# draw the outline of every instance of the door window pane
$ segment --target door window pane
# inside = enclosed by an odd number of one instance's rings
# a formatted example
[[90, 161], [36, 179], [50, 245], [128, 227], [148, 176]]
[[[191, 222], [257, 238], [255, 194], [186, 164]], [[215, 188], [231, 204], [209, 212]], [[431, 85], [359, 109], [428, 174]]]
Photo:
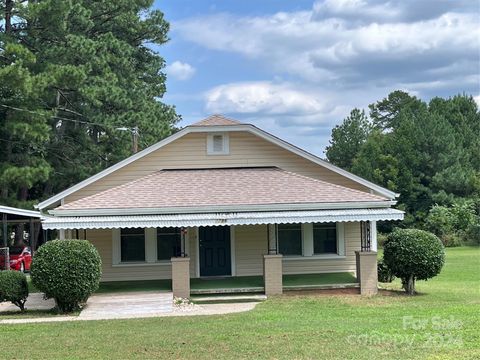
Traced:
[[145, 261], [145, 230], [142, 228], [129, 228], [127, 229], [121, 229], [121, 262], [138, 262]]
[[157, 228], [157, 260], [169, 260], [173, 257], [180, 256], [181, 254], [181, 228]]
[[337, 236], [336, 223], [314, 223], [313, 228], [314, 254], [337, 253]]
[[279, 253], [283, 255], [302, 255], [302, 235], [301, 224], [278, 224], [278, 235]]

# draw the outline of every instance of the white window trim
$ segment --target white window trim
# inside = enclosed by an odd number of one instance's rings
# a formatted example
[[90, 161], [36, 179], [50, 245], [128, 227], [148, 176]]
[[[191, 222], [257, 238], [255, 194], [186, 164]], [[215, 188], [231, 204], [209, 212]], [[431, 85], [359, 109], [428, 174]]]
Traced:
[[145, 234], [145, 261], [133, 262], [121, 262], [121, 229], [112, 229], [112, 267], [131, 267], [140, 266], [163, 265], [170, 265], [172, 261], [168, 260], [157, 260], [157, 228], [144, 228]]
[[236, 268], [235, 249], [235, 226], [230, 226], [230, 240], [231, 260], [231, 276], [236, 276]]
[[112, 266], [123, 265], [136, 266], [144, 264], [147, 264], [147, 251], [148, 247], [147, 240], [147, 229], [144, 228], [145, 236], [144, 235], [145, 243], [145, 261], [133, 262], [121, 262], [121, 229], [112, 229]]
[[302, 257], [293, 255], [287, 258], [294, 258], [299, 259], [303, 257], [310, 258], [326, 259], [327, 258], [345, 258], [345, 232], [344, 223], [340, 222], [336, 222], [336, 227], [337, 235], [336, 233], [337, 243], [337, 254], [314, 254], [313, 228], [313, 223], [302, 223]]
[[[218, 133], [208, 133], [207, 136], [207, 155], [229, 155], [229, 137], [228, 133], [220, 132], [216, 132]], [[214, 151], [214, 136], [222, 136], [223, 140], [223, 150], [221, 151]]]
[[375, 251], [375, 253], [378, 249], [377, 232], [377, 222], [375, 221], [370, 221], [370, 227], [371, 245], [371, 251]]

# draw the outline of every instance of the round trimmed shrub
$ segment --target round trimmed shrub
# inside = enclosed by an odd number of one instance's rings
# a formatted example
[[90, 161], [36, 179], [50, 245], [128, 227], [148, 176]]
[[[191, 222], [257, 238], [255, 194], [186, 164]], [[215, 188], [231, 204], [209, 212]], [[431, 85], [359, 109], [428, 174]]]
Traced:
[[25, 303], [29, 294], [27, 279], [24, 273], [17, 271], [8, 270], [4, 271], [0, 271], [0, 302], [8, 301], [19, 307], [21, 311], [25, 311]]
[[408, 294], [413, 295], [415, 292], [415, 280], [426, 280], [439, 274], [444, 264], [445, 259], [444, 246], [438, 237], [431, 233], [426, 231], [415, 229], [395, 229], [387, 238], [384, 245], [384, 263], [389, 268], [393, 275], [401, 279], [404, 288]]
[[99, 253], [93, 245], [87, 240], [54, 240], [48, 242], [39, 248], [33, 259], [31, 267], [31, 274], [33, 285], [45, 294], [46, 298], [53, 298], [59, 311], [65, 313], [77, 310], [86, 302], [91, 294], [98, 289], [101, 273], [101, 261]]

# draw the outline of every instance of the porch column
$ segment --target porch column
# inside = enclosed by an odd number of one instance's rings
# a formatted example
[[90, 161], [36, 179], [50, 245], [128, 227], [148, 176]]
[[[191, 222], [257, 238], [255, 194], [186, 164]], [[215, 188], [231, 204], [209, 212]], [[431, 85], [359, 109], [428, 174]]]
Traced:
[[264, 255], [264, 281], [265, 293], [267, 296], [274, 295], [278, 295], [282, 294], [283, 290], [282, 267], [282, 255]]
[[190, 296], [190, 270], [189, 272], [190, 258], [188, 257], [171, 257], [172, 270], [172, 288], [174, 297], [189, 298]]
[[377, 262], [377, 252], [373, 251], [356, 251], [356, 263], [357, 279], [360, 285], [360, 291], [361, 295], [368, 296], [376, 295], [378, 291], [378, 285]]

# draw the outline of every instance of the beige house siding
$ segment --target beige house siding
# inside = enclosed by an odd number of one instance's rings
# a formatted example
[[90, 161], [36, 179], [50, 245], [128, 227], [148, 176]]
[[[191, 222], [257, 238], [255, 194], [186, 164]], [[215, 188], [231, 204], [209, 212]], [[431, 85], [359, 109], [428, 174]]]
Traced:
[[171, 264], [139, 265], [118, 265], [112, 266], [112, 246], [113, 242], [111, 229], [100, 230], [88, 230], [86, 236], [87, 239], [96, 247], [100, 254], [102, 261], [102, 276], [101, 281], [143, 280], [170, 279], [171, 277]]
[[[171, 279], [171, 264], [139, 265], [118, 265], [112, 266], [112, 229], [104, 230], [88, 230], [86, 236], [98, 250], [101, 256], [103, 272], [102, 281], [142, 280]], [[234, 227], [235, 271], [236, 276], [244, 276], [263, 275], [263, 255], [267, 253], [267, 225], [256, 225], [254, 226], [238, 226]], [[283, 274], [316, 273], [341, 272], [355, 272], [355, 251], [360, 249], [360, 229], [359, 222], [345, 224], [345, 235], [346, 257], [337, 259], [302, 258], [297, 260], [283, 258]], [[190, 277], [196, 277], [197, 271], [197, 253], [198, 249], [196, 228], [189, 228], [188, 235], [188, 253], [190, 257]]]
[[235, 255], [236, 275], [240, 276], [263, 275], [263, 255], [267, 253], [267, 225], [262, 225], [248, 226], [237, 226], [234, 228], [235, 236]]
[[230, 150], [229, 155], [207, 155], [206, 148], [207, 133], [190, 133], [99, 180], [68, 196], [63, 201], [67, 203], [136, 179], [161, 169], [197, 168], [263, 166], [276, 166], [285, 170], [363, 191], [369, 191], [366, 187], [276, 145], [247, 132], [229, 132]]

